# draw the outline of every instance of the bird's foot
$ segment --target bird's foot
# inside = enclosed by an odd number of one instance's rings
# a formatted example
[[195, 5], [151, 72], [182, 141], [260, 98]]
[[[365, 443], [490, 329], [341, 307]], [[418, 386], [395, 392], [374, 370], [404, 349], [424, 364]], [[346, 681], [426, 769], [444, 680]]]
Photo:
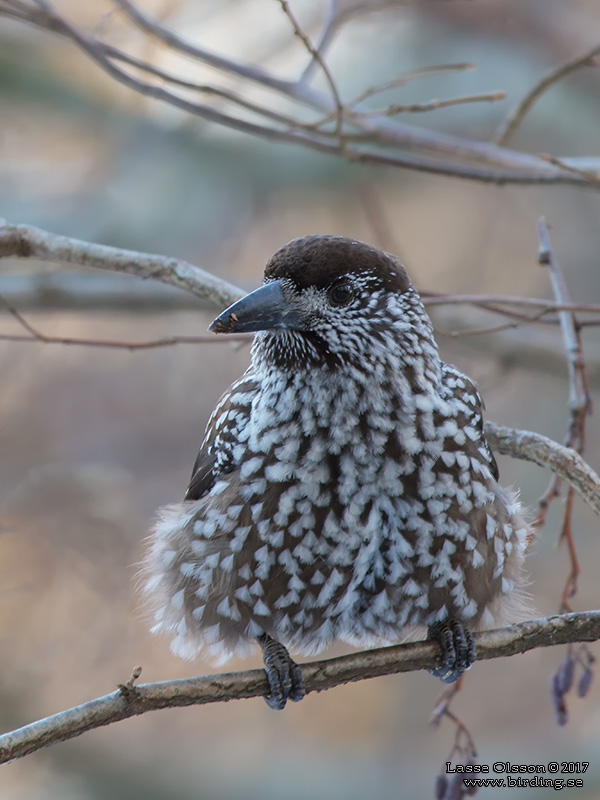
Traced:
[[459, 679], [465, 671], [469, 669], [476, 659], [475, 643], [471, 632], [463, 626], [463, 624], [455, 620], [448, 620], [429, 627], [428, 632], [428, 638], [438, 642], [442, 650], [442, 657], [440, 665], [429, 672], [448, 684], [453, 683]]
[[261, 648], [267, 677], [271, 693], [264, 698], [267, 704], [273, 709], [282, 710], [285, 706], [288, 699], [298, 703], [306, 694], [300, 667], [292, 659], [284, 646], [266, 634], [263, 634], [256, 639]]

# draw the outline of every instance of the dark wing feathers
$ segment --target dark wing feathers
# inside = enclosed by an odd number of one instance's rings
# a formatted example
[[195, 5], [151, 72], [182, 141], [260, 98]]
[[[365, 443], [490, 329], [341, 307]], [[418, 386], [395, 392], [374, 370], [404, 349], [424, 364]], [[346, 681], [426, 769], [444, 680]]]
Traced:
[[239, 456], [236, 460], [235, 446], [240, 443], [240, 432], [245, 426], [250, 415], [252, 401], [258, 389], [257, 384], [249, 370], [244, 376], [234, 383], [218, 402], [209, 420], [200, 451], [195, 462], [190, 483], [185, 496], [185, 500], [198, 500], [211, 489], [219, 475], [229, 473], [237, 467]]
[[215, 482], [216, 478], [214, 470], [216, 462], [216, 455], [210, 453], [206, 450], [202, 449], [197, 456], [192, 473], [191, 479], [184, 499], [189, 501], [198, 500], [211, 489]]
[[493, 476], [496, 481], [499, 481], [499, 469], [494, 455], [490, 447], [484, 432], [483, 410], [485, 409], [485, 404], [475, 384], [469, 380], [469, 382], [473, 388], [477, 403], [476, 421], [474, 420], [477, 429], [480, 434], [483, 445], [487, 453], [490, 468]]

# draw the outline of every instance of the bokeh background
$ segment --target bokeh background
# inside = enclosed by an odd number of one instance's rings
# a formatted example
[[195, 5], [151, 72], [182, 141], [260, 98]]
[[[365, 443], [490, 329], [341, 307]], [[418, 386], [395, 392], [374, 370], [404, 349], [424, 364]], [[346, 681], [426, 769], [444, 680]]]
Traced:
[[[260, 283], [264, 262], [278, 246], [299, 235], [330, 232], [364, 239], [398, 252], [421, 290], [552, 297], [546, 272], [536, 264], [536, 219], [545, 214], [574, 300], [594, 302], [600, 298], [598, 251], [599, 193], [570, 187], [497, 187], [389, 169], [360, 167], [290, 146], [268, 143], [216, 127], [139, 96], [112, 81], [67, 41], [0, 17], [0, 216], [82, 239], [182, 257], [250, 289]], [[0, 342], [0, 728], [7, 730], [111, 691], [140, 663], [146, 681], [208, 673], [210, 663], [183, 663], [169, 653], [167, 640], [151, 637], [135, 586], [136, 565], [157, 507], [182, 497], [210, 409], [248, 362], [249, 348], [216, 343], [140, 352]], [[1, 800], [142, 800], [208, 798], [325, 799], [432, 797], [434, 779], [449, 755], [455, 731], [447, 721], [436, 731], [427, 722], [442, 685], [426, 674], [408, 674], [337, 688], [275, 714], [260, 700], [151, 713], [83, 736], [1, 768]], [[331, 51], [330, 67], [348, 94], [407, 70], [434, 64], [473, 61], [478, 71], [435, 76], [397, 91], [401, 103], [502, 89], [510, 96], [503, 102], [451, 108], [404, 120], [473, 138], [488, 138], [508, 110], [547, 69], [597, 43], [600, 25], [598, 0], [494, 0], [484, 3], [461, 1], [381, 4], [382, 10], [348, 23]], [[551, 649], [475, 665], [453, 710], [470, 726], [483, 764], [591, 761], [582, 789], [564, 791], [562, 796], [588, 800], [600, 796], [600, 689], [596, 686], [585, 701], [570, 700], [567, 728], [555, 725], [548, 685], [565, 649]], [[202, 334], [215, 313], [190, 296], [130, 278], [14, 259], [0, 262], [0, 292], [45, 334], [143, 341], [165, 336]], [[495, 321], [462, 307], [434, 314], [443, 356], [479, 381], [490, 419], [563, 439], [568, 419], [568, 385], [560, 335], [546, 325], [482, 336], [452, 337], [447, 333]], [[305, 58], [275, 0], [140, 0], [140, 6], [205, 46], [294, 75]], [[549, 90], [528, 117], [513, 142], [523, 150], [574, 156], [599, 155], [600, 71], [592, 65]], [[565, 551], [555, 547], [563, 510], [559, 500], [529, 561], [533, 602], [539, 614], [555, 613], [569, 568]], [[597, 518], [577, 500], [574, 525], [583, 570], [575, 608], [598, 608], [600, 541]], [[525, 503], [535, 505], [550, 475], [527, 463], [501, 459], [502, 482], [520, 486]], [[85, 25], [106, 24], [120, 28], [107, 2], [55, 0], [57, 7]], [[600, 342], [592, 327], [583, 336], [592, 394], [598, 398]], [[292, 6], [311, 33], [318, 29], [320, 3], [299, 0]], [[600, 430], [594, 417], [588, 431], [587, 458], [598, 469]], [[488, 789], [481, 796], [529, 798], [529, 790]], [[11, 315], [1, 313], [0, 332], [22, 332]], [[143, 53], [149, 60], [165, 55], [150, 41]], [[258, 656], [233, 668], [260, 665]], [[538, 788], [538, 798], [556, 796]]]

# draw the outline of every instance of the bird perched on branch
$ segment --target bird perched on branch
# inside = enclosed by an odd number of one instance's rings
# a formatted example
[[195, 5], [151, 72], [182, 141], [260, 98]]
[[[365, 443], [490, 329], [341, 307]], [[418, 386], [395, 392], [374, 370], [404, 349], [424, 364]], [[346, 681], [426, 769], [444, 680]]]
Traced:
[[476, 659], [471, 630], [514, 621], [524, 616], [522, 565], [530, 531], [514, 492], [499, 487], [497, 465], [483, 434], [482, 402], [473, 381], [440, 359], [430, 320], [404, 269], [395, 258], [361, 242], [337, 236], [307, 236], [284, 245], [267, 263], [263, 286], [228, 308], [209, 326], [215, 333], [255, 332], [250, 369], [222, 396], [210, 419], [184, 503], [163, 508], [145, 561], [146, 589], [157, 609], [155, 630], [171, 633], [173, 653], [192, 659], [202, 650], [222, 660], [260, 644], [270, 688], [266, 701], [275, 709], [304, 696], [301, 671], [287, 651], [314, 655], [338, 639], [360, 647], [395, 643], [415, 626], [424, 626], [441, 647], [441, 661], [433, 673], [446, 682], [455, 681]]

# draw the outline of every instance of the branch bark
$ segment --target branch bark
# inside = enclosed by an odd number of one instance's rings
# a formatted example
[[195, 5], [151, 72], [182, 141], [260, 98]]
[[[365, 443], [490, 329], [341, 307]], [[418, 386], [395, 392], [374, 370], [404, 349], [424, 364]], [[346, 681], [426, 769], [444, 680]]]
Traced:
[[[76, 737], [90, 730], [157, 709], [197, 705], [263, 696], [269, 692], [264, 669], [145, 684], [134, 686], [129, 682], [114, 692], [0, 736], [0, 764], [25, 756], [50, 745]], [[429, 640], [355, 653], [337, 658], [315, 661], [302, 665], [302, 675], [308, 693], [317, 692], [360, 680], [420, 669], [431, 669], [437, 664], [439, 645]], [[548, 617], [475, 634], [478, 661], [515, 655], [540, 647], [546, 647], [573, 642], [590, 642], [600, 639], [600, 611], [590, 611]]]
[[60, 262], [130, 274], [143, 278], [152, 278], [190, 292], [199, 297], [207, 299], [219, 306], [227, 306], [239, 299], [245, 294], [242, 290], [202, 269], [179, 259], [127, 250], [86, 242], [47, 232], [33, 226], [12, 224], [0, 218], [0, 258], [14, 256], [22, 258], [35, 258], [45, 261]]
[[600, 477], [574, 449], [564, 446], [540, 434], [507, 427], [486, 420], [484, 426], [485, 434], [492, 449], [500, 453], [519, 459], [530, 461], [542, 467], [546, 467], [569, 483], [596, 513], [600, 515]]

